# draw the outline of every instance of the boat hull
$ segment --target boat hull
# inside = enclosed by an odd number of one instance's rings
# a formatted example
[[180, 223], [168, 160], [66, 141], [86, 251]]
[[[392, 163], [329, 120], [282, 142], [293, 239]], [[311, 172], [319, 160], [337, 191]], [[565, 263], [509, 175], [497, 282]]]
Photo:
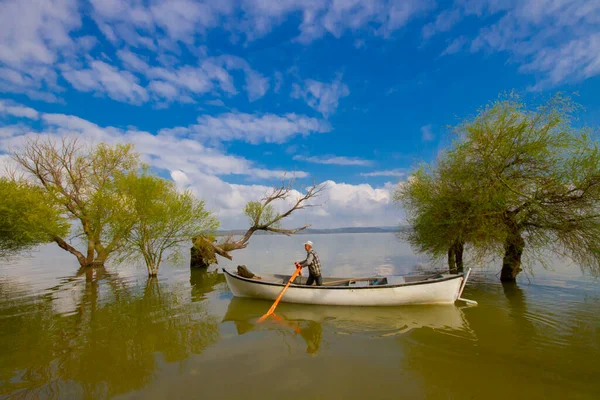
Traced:
[[[325, 305], [360, 306], [392, 306], [418, 304], [453, 304], [458, 297], [463, 279], [463, 275], [457, 275], [434, 280], [402, 284], [365, 287], [337, 287], [290, 285], [280, 302], [304, 304]], [[234, 296], [238, 297], [271, 300], [275, 300], [285, 285], [241, 277], [223, 269], [227, 283]]]

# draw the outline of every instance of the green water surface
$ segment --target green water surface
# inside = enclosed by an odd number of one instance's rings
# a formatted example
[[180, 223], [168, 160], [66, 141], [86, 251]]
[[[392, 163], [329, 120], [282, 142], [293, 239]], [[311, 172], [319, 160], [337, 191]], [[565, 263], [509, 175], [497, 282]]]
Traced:
[[[280, 319], [257, 325], [257, 319], [270, 307], [270, 302], [233, 298], [220, 271], [205, 272], [164, 265], [158, 278], [147, 279], [144, 270], [130, 265], [78, 271], [71, 257], [50, 245], [32, 255], [0, 265], [0, 398], [174, 399], [185, 398], [266, 399], [600, 399], [600, 282], [582, 274], [578, 267], [556, 260], [550, 270], [536, 269], [516, 285], [502, 286], [495, 275], [498, 266], [476, 269], [463, 296], [479, 301], [479, 306], [420, 306], [384, 308], [334, 307], [282, 304], [276, 309]], [[378, 273], [407, 273], [423, 267], [424, 262], [391, 234], [350, 234], [312, 236], [323, 263], [324, 275], [361, 277]], [[290, 272], [294, 260], [302, 259], [302, 237], [259, 236], [253, 239], [248, 249], [235, 253], [235, 262], [218, 265], [230, 268], [242, 263], [255, 272]]]

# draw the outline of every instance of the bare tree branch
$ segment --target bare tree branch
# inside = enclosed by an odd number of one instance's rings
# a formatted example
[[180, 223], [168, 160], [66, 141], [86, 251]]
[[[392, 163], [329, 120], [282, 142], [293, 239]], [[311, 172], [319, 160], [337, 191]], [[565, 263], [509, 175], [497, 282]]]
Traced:
[[284, 180], [281, 185], [270, 191], [260, 202], [254, 203], [255, 207], [246, 210], [252, 224], [244, 234], [237, 240], [230, 236], [216, 243], [203, 236], [199, 236], [193, 239], [195, 246], [201, 248], [210, 248], [212, 252], [230, 260], [234, 259], [230, 252], [236, 250], [246, 248], [250, 239], [255, 232], [260, 231], [270, 232], [290, 236], [303, 230], [307, 229], [310, 225], [290, 229], [286, 229], [279, 226], [280, 221], [288, 217], [297, 210], [318, 206], [313, 204], [308, 204], [308, 201], [317, 197], [326, 189], [325, 185], [320, 185], [314, 184], [307, 189], [305, 193], [297, 198], [295, 202], [280, 214], [276, 214], [272, 215], [272, 203], [278, 200], [287, 200], [292, 194], [294, 190], [293, 187], [294, 179], [287, 182]]

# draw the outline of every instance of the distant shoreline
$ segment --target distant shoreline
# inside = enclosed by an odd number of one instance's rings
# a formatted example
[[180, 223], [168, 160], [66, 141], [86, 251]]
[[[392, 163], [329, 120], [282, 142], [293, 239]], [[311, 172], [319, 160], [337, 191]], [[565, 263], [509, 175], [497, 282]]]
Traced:
[[[349, 227], [326, 229], [321, 229], [309, 228], [295, 234], [300, 235], [313, 234], [311, 235], [331, 234], [358, 233], [395, 233], [403, 231], [408, 228], [404, 226], [395, 226], [391, 227]], [[234, 230], [227, 230], [217, 231], [217, 235], [221, 236], [228, 235], [242, 235], [246, 233], [246, 230], [236, 229]], [[278, 233], [256, 231], [254, 235], [263, 235], [276, 234]]]

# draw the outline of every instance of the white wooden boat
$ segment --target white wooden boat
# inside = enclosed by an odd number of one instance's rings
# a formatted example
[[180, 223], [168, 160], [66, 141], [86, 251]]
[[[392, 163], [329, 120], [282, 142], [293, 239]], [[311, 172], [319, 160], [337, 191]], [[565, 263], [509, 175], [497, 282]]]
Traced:
[[[470, 271], [466, 274], [444, 274], [378, 277], [364, 278], [323, 278], [323, 286], [305, 286], [306, 277], [297, 277], [284, 294], [281, 302], [322, 305], [369, 306], [391, 306], [415, 304], [451, 304], [459, 299]], [[223, 268], [226, 280], [234, 296], [270, 300], [275, 300], [289, 280], [292, 275], [267, 274], [261, 275], [260, 279], [244, 277]]]

